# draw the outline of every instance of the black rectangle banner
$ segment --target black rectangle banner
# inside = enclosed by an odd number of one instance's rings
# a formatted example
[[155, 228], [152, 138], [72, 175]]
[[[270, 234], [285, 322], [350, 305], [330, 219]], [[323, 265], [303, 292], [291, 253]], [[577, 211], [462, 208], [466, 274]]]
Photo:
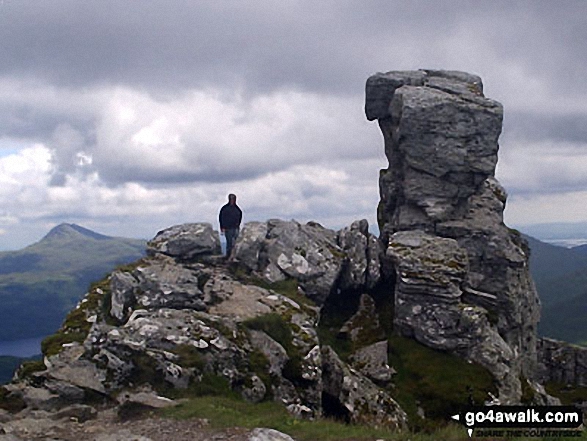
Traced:
[[469, 428], [550, 428], [565, 429], [576, 428], [582, 424], [583, 420], [583, 414], [581, 410], [573, 406], [470, 406], [465, 408], [458, 414], [453, 416], [453, 418]]

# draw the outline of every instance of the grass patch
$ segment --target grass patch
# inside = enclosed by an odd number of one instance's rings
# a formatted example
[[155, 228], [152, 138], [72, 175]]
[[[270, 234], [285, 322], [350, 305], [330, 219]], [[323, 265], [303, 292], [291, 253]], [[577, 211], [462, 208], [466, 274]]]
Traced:
[[297, 280], [293, 278], [288, 278], [284, 280], [272, 283], [269, 282], [248, 272], [245, 268], [238, 266], [232, 269], [232, 275], [238, 280], [243, 283], [257, 286], [264, 289], [273, 291], [289, 298], [297, 303], [301, 306], [315, 307], [317, 305], [312, 300], [301, 293], [298, 289], [299, 285]]
[[292, 343], [293, 341], [292, 333], [291, 329], [283, 317], [276, 313], [269, 313], [244, 321], [243, 325], [249, 329], [254, 330], [263, 331], [282, 346], [289, 355], [294, 348]]
[[566, 384], [562, 383], [553, 382], [549, 382], [544, 385], [547, 393], [560, 399], [563, 405], [572, 405], [578, 403], [587, 401], [587, 387], [574, 386], [570, 386]]
[[33, 373], [43, 371], [47, 369], [45, 365], [43, 360], [33, 360], [29, 361], [24, 361], [17, 370], [18, 378], [21, 379], [29, 378]]
[[231, 389], [229, 381], [222, 376], [205, 372], [200, 378], [193, 378], [190, 383], [187, 389], [171, 389], [165, 395], [175, 399], [180, 398], [214, 397], [214, 399], [218, 399], [222, 397], [235, 399], [239, 399], [239, 394]]
[[94, 315], [98, 321], [109, 317], [109, 306], [111, 293], [109, 279], [104, 277], [104, 279], [91, 285], [87, 294], [79, 305], [68, 313], [60, 329], [54, 334], [43, 340], [41, 344], [41, 349], [44, 356], [50, 356], [58, 354], [63, 349], [63, 345], [74, 342], [83, 343], [91, 328], [92, 324], [87, 319]]
[[62, 351], [63, 345], [75, 342], [82, 343], [87, 336], [87, 332], [61, 330], [57, 333], [46, 338], [41, 343], [41, 348], [43, 355], [49, 357], [57, 354]]
[[[270, 313], [247, 320], [243, 323], [247, 328], [264, 332], [281, 345], [285, 350], [289, 358], [284, 365], [282, 373], [283, 377], [291, 381], [296, 385], [303, 387], [307, 386], [307, 381], [302, 376], [303, 371], [302, 366], [302, 356], [298, 348], [293, 345], [293, 341], [292, 330], [286, 321], [278, 314], [274, 313]], [[268, 387], [271, 383], [266, 383], [262, 376], [259, 376]]]
[[[390, 346], [390, 363], [398, 372], [394, 378], [395, 388], [391, 392], [393, 396], [407, 413], [413, 428], [419, 430], [433, 430], [451, 420], [450, 416], [456, 413], [464, 406], [470, 404], [482, 405], [489, 397], [488, 392], [498, 394], [492, 375], [485, 369], [478, 365], [472, 364], [456, 356], [428, 348], [411, 339], [393, 335], [389, 340]], [[424, 411], [426, 416], [425, 421], [416, 414], [419, 405]]]
[[223, 397], [204, 397], [190, 400], [176, 407], [161, 410], [161, 414], [166, 417], [179, 419], [200, 418], [208, 418], [213, 428], [222, 428], [239, 426], [250, 429], [257, 427], [268, 427], [288, 434], [298, 440], [328, 441], [343, 440], [410, 440], [414, 441], [440, 439], [451, 441], [463, 440], [468, 439], [465, 431], [462, 427], [452, 426], [448, 429], [444, 429], [440, 436], [436, 438], [429, 436], [415, 435], [411, 433], [399, 433], [384, 429], [376, 429], [366, 426], [350, 425], [327, 419], [320, 419], [313, 421], [297, 419], [290, 415], [283, 406], [273, 402], [265, 402], [254, 404], [235, 399]]
[[524, 376], [520, 377], [520, 381], [522, 390], [522, 395], [520, 400], [522, 404], [527, 405], [532, 405], [533, 402], [535, 397], [535, 393], [531, 386], [529, 385], [528, 381]]
[[184, 344], [180, 345], [177, 345], [170, 351], [179, 357], [177, 364], [182, 367], [189, 368], [194, 368], [201, 372], [203, 371], [206, 364], [206, 360], [205, 359], [197, 348], [192, 345]]
[[264, 399], [270, 399], [274, 397], [271, 391], [271, 385], [273, 384], [273, 380], [269, 372], [270, 367], [270, 363], [267, 357], [259, 350], [255, 349], [249, 353], [249, 360], [250, 368], [261, 380], [266, 387], [266, 393]]

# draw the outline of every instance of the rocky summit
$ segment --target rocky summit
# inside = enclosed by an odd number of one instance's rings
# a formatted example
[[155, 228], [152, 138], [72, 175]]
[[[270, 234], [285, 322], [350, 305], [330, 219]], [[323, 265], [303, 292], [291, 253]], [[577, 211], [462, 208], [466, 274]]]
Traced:
[[245, 223], [228, 261], [221, 256], [219, 235], [209, 223], [178, 225], [158, 233], [148, 245], [147, 258], [121, 268], [94, 284], [57, 333], [43, 342], [44, 361], [22, 365], [12, 383], [0, 389], [0, 412], [5, 432], [16, 439], [30, 426], [54, 427], [62, 417], [91, 419], [108, 408], [122, 413], [132, 405], [153, 408], [177, 405], [176, 398], [210, 395], [236, 396], [253, 403], [273, 401], [301, 419], [332, 417], [346, 422], [402, 430], [445, 424], [450, 415], [466, 404], [560, 404], [549, 383], [586, 388], [584, 349], [548, 339], [538, 340], [536, 333], [540, 304], [528, 270], [529, 249], [522, 236], [502, 223], [507, 194], [494, 177], [503, 110], [500, 104], [484, 96], [481, 78], [463, 72], [424, 70], [375, 74], [366, 82], [366, 118], [379, 121], [390, 166], [380, 172], [379, 237], [374, 236], [363, 219], [335, 232], [317, 223], [276, 220]]
[[385, 150], [390, 166], [381, 172], [378, 220], [386, 250], [385, 256], [392, 260], [396, 276], [396, 326], [399, 332], [437, 349], [448, 350], [486, 367], [498, 379], [500, 400], [505, 403], [519, 402], [521, 395], [520, 378], [536, 379], [536, 333], [539, 316], [539, 300], [528, 270], [528, 248], [518, 233], [505, 226], [502, 215], [508, 195], [494, 177], [503, 112], [501, 104], [484, 96], [480, 77], [459, 72], [422, 70], [417, 72], [392, 72], [371, 76], [366, 85], [366, 111], [368, 119], [377, 119], [384, 138]]

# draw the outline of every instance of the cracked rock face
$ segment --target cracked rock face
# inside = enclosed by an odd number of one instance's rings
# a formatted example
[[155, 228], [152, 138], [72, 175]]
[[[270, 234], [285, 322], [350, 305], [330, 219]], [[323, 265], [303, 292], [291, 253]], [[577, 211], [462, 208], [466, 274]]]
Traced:
[[455, 353], [482, 364], [499, 376], [501, 399], [506, 402], [517, 402], [521, 392], [518, 377], [536, 378], [536, 330], [539, 317], [539, 300], [529, 273], [527, 245], [517, 233], [503, 225], [503, 215], [507, 194], [494, 177], [503, 112], [499, 103], [484, 96], [480, 77], [462, 72], [421, 70], [410, 72], [392, 72], [376, 74], [367, 81], [365, 110], [369, 120], [377, 119], [384, 138], [389, 167], [381, 172], [378, 217], [382, 243], [396, 273], [396, 310], [394, 322], [401, 332], [429, 346]]
[[374, 287], [380, 279], [380, 246], [375, 236], [368, 232], [368, 224], [366, 220], [356, 221], [352, 225], [337, 232], [323, 227], [313, 221], [303, 225], [295, 221], [271, 220], [265, 223], [255, 222], [247, 223], [240, 233], [234, 248], [233, 260], [270, 284], [292, 278], [297, 280], [304, 294], [321, 306], [328, 296], [337, 289], [365, 289]]

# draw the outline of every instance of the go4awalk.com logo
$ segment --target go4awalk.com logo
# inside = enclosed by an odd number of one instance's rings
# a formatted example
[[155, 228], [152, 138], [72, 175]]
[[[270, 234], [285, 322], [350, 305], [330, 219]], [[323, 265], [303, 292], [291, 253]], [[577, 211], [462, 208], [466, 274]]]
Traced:
[[581, 410], [573, 406], [471, 406], [464, 409], [459, 413], [451, 417], [465, 426], [470, 437], [474, 436], [479, 437], [549, 437], [558, 438], [581, 437], [582, 432], [583, 414]]

